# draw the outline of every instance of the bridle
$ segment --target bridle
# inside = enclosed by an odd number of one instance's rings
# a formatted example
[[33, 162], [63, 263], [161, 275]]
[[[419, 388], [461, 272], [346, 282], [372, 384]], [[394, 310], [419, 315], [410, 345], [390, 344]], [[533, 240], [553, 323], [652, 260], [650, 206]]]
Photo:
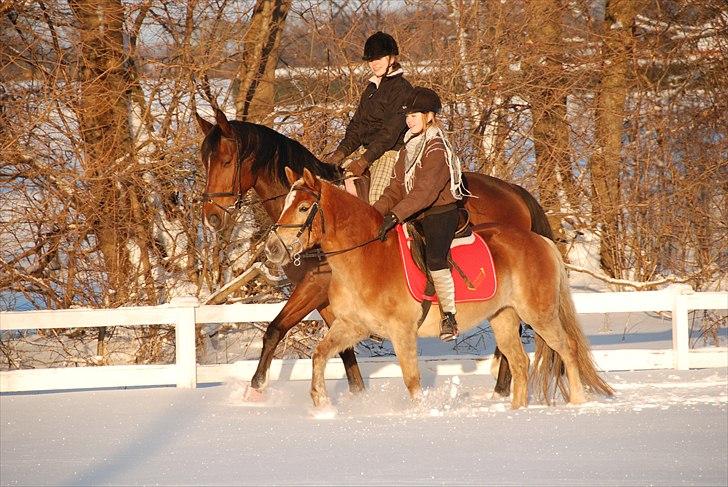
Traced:
[[[305, 221], [301, 224], [281, 224], [277, 223], [272, 226], [269, 232], [276, 236], [276, 237], [285, 250], [289, 258], [295, 266], [300, 266], [302, 257], [306, 256], [303, 250], [303, 245], [299, 239], [304, 232], [308, 230], [308, 237], [310, 240], [310, 235], [314, 220], [318, 213], [319, 215], [321, 194], [305, 187], [295, 188], [296, 191], [302, 191], [310, 194], [314, 196], [315, 200], [309, 209]], [[298, 231], [290, 246], [286, 244], [277, 232], [278, 228], [298, 228]], [[325, 232], [325, 224], [323, 211], [320, 213], [321, 219], [322, 233]]]
[[[304, 251], [303, 246], [299, 239], [304, 232], [308, 231], [309, 238], [315, 217], [320, 212], [322, 232], [325, 233], [325, 225], [324, 214], [321, 210], [320, 205], [321, 194], [305, 187], [295, 188], [296, 191], [303, 191], [313, 195], [316, 200], [309, 209], [309, 212], [305, 220], [302, 224], [274, 224], [269, 231], [274, 234], [285, 250], [289, 258], [295, 266], [300, 266], [303, 259], [315, 259], [321, 262], [327, 257], [339, 255], [362, 247], [380, 239], [376, 236], [362, 243], [343, 249], [325, 252], [319, 247], [309, 249]], [[290, 246], [285, 243], [277, 232], [277, 228], [298, 228], [298, 231]]]
[[[233, 174], [232, 189], [228, 192], [209, 192], [205, 191], [202, 195], [203, 201], [215, 205], [232, 217], [232, 210], [238, 210], [243, 207], [244, 202], [243, 198], [244, 194], [239, 180], [239, 176], [242, 168], [242, 161], [239, 155], [239, 144], [236, 136], [233, 140], [235, 144], [235, 165]], [[217, 197], [236, 197], [235, 202], [227, 207], [225, 207], [213, 200]], [[210, 156], [208, 156], [206, 171], [206, 181], [208, 186], [210, 181]], [[238, 188], [236, 192], [236, 187]]]

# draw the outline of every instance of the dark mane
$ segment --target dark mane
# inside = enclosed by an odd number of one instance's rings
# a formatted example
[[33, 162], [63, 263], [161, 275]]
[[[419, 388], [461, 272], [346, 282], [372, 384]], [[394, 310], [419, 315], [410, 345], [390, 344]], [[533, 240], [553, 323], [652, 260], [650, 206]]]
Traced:
[[[341, 178], [341, 171], [337, 168], [321, 162], [307, 149], [300, 143], [274, 130], [262, 125], [232, 120], [230, 124], [238, 139], [238, 160], [245, 160], [252, 157], [250, 168], [252, 174], [257, 175], [265, 174], [277, 178], [280, 183], [287, 187], [288, 183], [285, 173], [285, 167], [289, 167], [299, 175], [303, 173], [303, 169], [307, 168], [314, 174], [330, 181]], [[216, 125], [203, 141], [202, 152], [205, 158], [219, 143], [221, 136], [220, 128]]]

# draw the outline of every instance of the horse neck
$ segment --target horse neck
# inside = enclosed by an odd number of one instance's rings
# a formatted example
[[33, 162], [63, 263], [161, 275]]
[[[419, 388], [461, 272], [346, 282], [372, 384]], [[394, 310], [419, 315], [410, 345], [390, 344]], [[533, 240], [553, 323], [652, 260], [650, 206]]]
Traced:
[[[325, 182], [322, 186], [322, 194], [321, 199], [325, 214], [324, 219], [325, 233], [321, 241], [321, 246], [324, 251], [334, 251], [354, 247], [370, 240], [376, 236], [381, 222], [381, 216], [374, 208], [361, 200]], [[355, 256], [362, 252], [370, 252], [372, 247], [382, 247], [377, 242], [352, 250], [341, 255], [345, 259]]]
[[270, 177], [267, 175], [262, 175], [257, 178], [253, 188], [261, 200], [264, 200], [263, 205], [266, 212], [273, 221], [276, 221], [282, 212], [286, 195], [290, 188], [283, 185], [274, 177]]

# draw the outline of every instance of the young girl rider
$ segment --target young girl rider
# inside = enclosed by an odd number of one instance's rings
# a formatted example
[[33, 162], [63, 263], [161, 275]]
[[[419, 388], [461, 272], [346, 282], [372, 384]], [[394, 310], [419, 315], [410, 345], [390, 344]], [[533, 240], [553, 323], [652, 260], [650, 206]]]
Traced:
[[404, 145], [399, 153], [392, 180], [374, 206], [385, 217], [379, 233], [380, 239], [385, 240], [387, 232], [398, 223], [411, 219], [421, 219], [426, 245], [425, 255], [427, 267], [432, 277], [442, 313], [441, 331], [440, 338], [447, 341], [457, 337], [458, 331], [455, 316], [454, 282], [448, 264], [449, 249], [458, 225], [458, 213], [456, 201], [464, 197], [460, 164], [436, 118], [441, 106], [440, 98], [434, 91], [423, 87], [415, 87], [406, 108], [406, 123], [409, 128], [404, 137]]

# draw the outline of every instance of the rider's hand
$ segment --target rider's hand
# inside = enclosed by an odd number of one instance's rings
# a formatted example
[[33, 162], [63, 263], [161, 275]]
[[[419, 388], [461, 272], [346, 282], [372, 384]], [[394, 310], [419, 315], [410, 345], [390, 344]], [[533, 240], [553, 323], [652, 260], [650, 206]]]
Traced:
[[385, 215], [384, 218], [383, 223], [381, 224], [378, 237], [382, 242], [386, 240], [387, 236], [387, 232], [393, 228], [398, 222], [397, 216], [390, 212]]
[[356, 176], [362, 176], [369, 166], [369, 162], [363, 157], [359, 157], [351, 162], [346, 168], [349, 172]]
[[345, 156], [342, 151], [338, 150], [333, 151], [327, 154], [322, 157], [321, 161], [327, 164], [337, 166], [341, 163]]

